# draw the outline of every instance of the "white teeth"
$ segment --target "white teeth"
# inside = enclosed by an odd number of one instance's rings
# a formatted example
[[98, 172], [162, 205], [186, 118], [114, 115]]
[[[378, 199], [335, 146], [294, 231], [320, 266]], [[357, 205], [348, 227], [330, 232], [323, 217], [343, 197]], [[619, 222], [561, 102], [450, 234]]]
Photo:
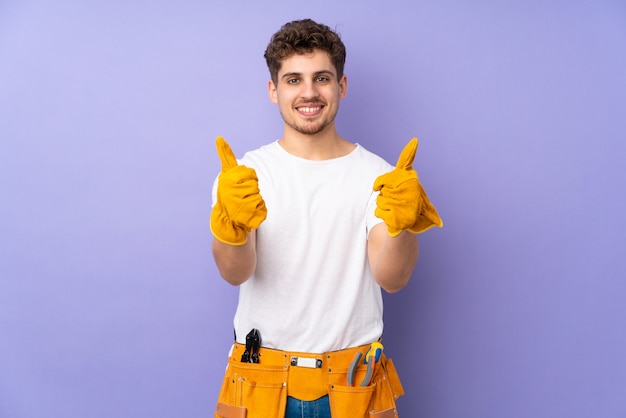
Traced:
[[303, 112], [308, 113], [317, 111], [321, 108], [319, 107], [302, 107], [299, 109]]

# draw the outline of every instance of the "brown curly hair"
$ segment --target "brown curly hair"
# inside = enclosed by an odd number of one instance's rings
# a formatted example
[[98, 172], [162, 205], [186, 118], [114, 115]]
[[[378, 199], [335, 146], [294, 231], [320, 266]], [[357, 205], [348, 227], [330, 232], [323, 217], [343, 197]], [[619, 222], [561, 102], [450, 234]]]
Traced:
[[324, 24], [320, 24], [310, 19], [304, 19], [287, 23], [282, 26], [280, 30], [273, 35], [265, 51], [264, 56], [273, 82], [277, 83], [278, 73], [281, 67], [283, 60], [295, 54], [300, 54], [311, 53], [315, 49], [326, 51], [329, 55], [331, 61], [335, 67], [338, 79], [342, 79], [346, 55], [346, 51], [345, 46], [337, 33]]

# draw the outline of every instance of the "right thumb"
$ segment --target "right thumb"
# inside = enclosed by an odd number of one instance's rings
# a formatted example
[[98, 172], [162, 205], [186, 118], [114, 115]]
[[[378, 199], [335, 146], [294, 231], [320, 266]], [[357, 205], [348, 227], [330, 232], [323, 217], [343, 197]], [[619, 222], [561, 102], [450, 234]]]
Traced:
[[236, 157], [232, 150], [230, 146], [222, 136], [218, 136], [216, 140], [216, 144], [217, 152], [221, 162], [222, 170], [220, 171], [224, 172], [238, 165]]

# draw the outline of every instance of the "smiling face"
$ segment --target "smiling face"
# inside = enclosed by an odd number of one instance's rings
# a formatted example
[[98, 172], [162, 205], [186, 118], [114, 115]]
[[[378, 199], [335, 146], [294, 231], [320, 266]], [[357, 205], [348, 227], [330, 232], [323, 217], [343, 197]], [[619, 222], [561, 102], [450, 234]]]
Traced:
[[279, 106], [279, 110], [284, 121], [286, 134], [290, 130], [307, 135], [314, 135], [330, 130], [334, 130], [334, 122], [339, 106], [339, 101], [345, 97], [347, 89], [347, 80], [344, 75], [338, 80], [336, 70], [329, 57], [328, 53], [317, 49], [310, 53], [293, 55], [283, 60], [275, 83], [271, 80], [268, 85], [270, 100]]

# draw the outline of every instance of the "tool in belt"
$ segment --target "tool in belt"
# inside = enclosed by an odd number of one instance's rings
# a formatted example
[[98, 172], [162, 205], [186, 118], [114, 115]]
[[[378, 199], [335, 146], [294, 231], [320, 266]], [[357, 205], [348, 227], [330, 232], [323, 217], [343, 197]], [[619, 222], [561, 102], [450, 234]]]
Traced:
[[259, 350], [261, 342], [260, 332], [256, 329], [252, 329], [246, 336], [246, 348], [241, 358], [241, 362], [252, 363], [259, 363]]
[[[375, 368], [377, 362], [379, 362], [384, 348], [380, 342], [373, 342], [365, 356], [364, 362], [367, 366], [366, 374], [360, 385], [362, 387], [368, 386], [370, 384]], [[354, 379], [355, 379], [356, 370], [362, 357], [362, 352], [357, 352], [348, 369], [347, 378], [348, 386], [352, 387], [355, 383]]]

